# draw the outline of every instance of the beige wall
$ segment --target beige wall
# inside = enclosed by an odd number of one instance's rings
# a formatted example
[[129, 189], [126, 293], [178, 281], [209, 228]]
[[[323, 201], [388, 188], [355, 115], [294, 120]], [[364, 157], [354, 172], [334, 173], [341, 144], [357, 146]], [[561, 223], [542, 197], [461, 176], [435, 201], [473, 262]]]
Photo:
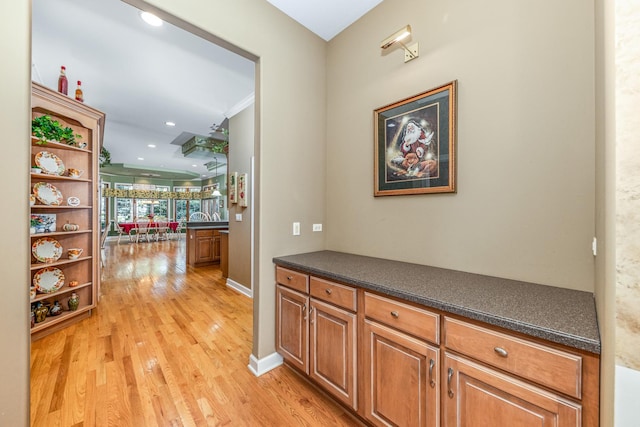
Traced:
[[[476, 1], [416, 0], [385, 1], [329, 43], [327, 71], [327, 247], [331, 249], [590, 291], [594, 290], [594, 259], [590, 249], [594, 231], [594, 3], [582, 0], [526, 2], [503, 0]], [[438, 86], [458, 79], [458, 194], [373, 197], [373, 109]], [[402, 50], [381, 54], [380, 41], [408, 23], [413, 27], [412, 42], [420, 42], [420, 57], [405, 65]]]
[[596, 20], [596, 35], [595, 40], [596, 64], [596, 161], [595, 165], [596, 175], [596, 233], [598, 240], [598, 254], [596, 261], [595, 297], [602, 345], [601, 360], [601, 403], [600, 410], [601, 426], [606, 427], [612, 426], [614, 413], [615, 343], [615, 255], [615, 106], [614, 99], [615, 77], [615, 32], [614, 3], [609, 0], [595, 0]]
[[[255, 106], [251, 105], [229, 119], [230, 142], [229, 165], [229, 172], [247, 173], [248, 177], [248, 197], [249, 202], [247, 207], [241, 207], [237, 204], [229, 204], [229, 228], [230, 232], [229, 247], [229, 279], [247, 288], [251, 289], [251, 215], [254, 207], [250, 197], [254, 190], [251, 184], [251, 158], [254, 154], [254, 132]], [[242, 214], [243, 218], [241, 222], [236, 221], [235, 214]]]
[[28, 224], [29, 205], [27, 200], [30, 189], [28, 172], [30, 161], [29, 143], [30, 103], [30, 55], [31, 11], [30, 2], [22, 1], [3, 8], [3, 23], [0, 27], [0, 49], [6, 65], [0, 68], [0, 79], [5, 83], [0, 91], [0, 120], [3, 129], [2, 144], [4, 164], [0, 171], [1, 193], [5, 201], [0, 212], [0, 223], [5, 224], [0, 241], [0, 267], [2, 271], [2, 281], [0, 295], [0, 342], [4, 343], [0, 354], [0, 426], [26, 426], [29, 422], [28, 406], [29, 402], [29, 299], [28, 294], [29, 272]]

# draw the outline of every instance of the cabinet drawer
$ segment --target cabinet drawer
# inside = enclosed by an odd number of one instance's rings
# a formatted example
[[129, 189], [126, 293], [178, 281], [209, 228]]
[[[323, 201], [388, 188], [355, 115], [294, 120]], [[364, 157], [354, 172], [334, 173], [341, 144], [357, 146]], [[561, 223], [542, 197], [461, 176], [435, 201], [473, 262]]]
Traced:
[[438, 345], [439, 341], [439, 315], [416, 307], [405, 304], [380, 296], [365, 292], [365, 315], [370, 318], [408, 333], [432, 342]]
[[206, 230], [195, 230], [195, 233], [196, 237], [212, 237], [214, 231], [212, 230], [208, 230], [204, 229]]
[[352, 287], [331, 282], [322, 279], [311, 277], [310, 280], [310, 293], [312, 297], [331, 303], [351, 311], [356, 311], [356, 289]]
[[445, 347], [453, 350], [558, 391], [577, 398], [581, 398], [582, 366], [582, 357], [534, 342], [518, 338], [451, 318], [445, 316], [444, 331]]
[[297, 290], [304, 293], [309, 293], [309, 281], [307, 275], [284, 268], [280, 267], [276, 267], [276, 277], [277, 283], [279, 283], [290, 288]]

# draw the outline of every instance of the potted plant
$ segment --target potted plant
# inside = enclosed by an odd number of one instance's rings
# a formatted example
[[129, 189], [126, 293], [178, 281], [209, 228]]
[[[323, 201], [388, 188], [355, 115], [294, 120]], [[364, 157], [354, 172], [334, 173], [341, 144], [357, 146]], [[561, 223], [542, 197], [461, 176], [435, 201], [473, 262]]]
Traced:
[[48, 114], [34, 118], [32, 121], [32, 134], [39, 139], [38, 144], [40, 145], [44, 145], [49, 141], [56, 141], [70, 145], [79, 146], [79, 144], [76, 138], [81, 138], [81, 135], [75, 134], [72, 128], [68, 127], [63, 127], [60, 122], [53, 120]]

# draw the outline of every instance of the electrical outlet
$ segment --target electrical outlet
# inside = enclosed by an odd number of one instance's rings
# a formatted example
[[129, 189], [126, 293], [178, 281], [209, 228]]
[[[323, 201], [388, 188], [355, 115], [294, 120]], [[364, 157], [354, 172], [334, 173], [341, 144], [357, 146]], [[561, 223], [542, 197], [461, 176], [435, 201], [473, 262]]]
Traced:
[[237, 213], [236, 215], [235, 213], [235, 218], [236, 222], [242, 222], [243, 218], [243, 215], [241, 213]]
[[313, 232], [318, 232], [322, 231], [322, 224], [313, 224], [312, 229]]
[[295, 236], [300, 235], [300, 222], [294, 222], [293, 225], [293, 235]]

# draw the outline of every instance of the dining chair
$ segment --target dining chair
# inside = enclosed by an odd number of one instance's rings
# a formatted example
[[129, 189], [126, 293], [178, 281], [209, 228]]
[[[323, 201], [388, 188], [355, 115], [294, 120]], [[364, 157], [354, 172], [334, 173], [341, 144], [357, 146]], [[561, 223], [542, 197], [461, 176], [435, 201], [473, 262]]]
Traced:
[[128, 238], [131, 243], [132, 239], [131, 231], [127, 233], [125, 230], [125, 228], [118, 223], [117, 222], [116, 224], [114, 220], [111, 221], [114, 222], [115, 228], [118, 233], [118, 239], [117, 243], [119, 244], [122, 236], [127, 236]]
[[178, 224], [175, 230], [175, 233], [179, 241], [181, 235], [184, 233], [186, 237], [186, 220], [185, 218], [181, 218], [178, 220]]
[[158, 241], [162, 238], [164, 240], [168, 240], [169, 225], [167, 221], [165, 220], [156, 220], [155, 223], [156, 224], [155, 231], [155, 235], [156, 241]]
[[[149, 237], [150, 223], [149, 219], [145, 219], [141, 218], [137, 220], [137, 227], [135, 228], [136, 232], [136, 243], [140, 241], [141, 238], [144, 238], [148, 243], [149, 241]], [[133, 228], [132, 231], [134, 230]]]
[[193, 212], [189, 217], [189, 221], [211, 221], [211, 218], [209, 214], [205, 212]]

